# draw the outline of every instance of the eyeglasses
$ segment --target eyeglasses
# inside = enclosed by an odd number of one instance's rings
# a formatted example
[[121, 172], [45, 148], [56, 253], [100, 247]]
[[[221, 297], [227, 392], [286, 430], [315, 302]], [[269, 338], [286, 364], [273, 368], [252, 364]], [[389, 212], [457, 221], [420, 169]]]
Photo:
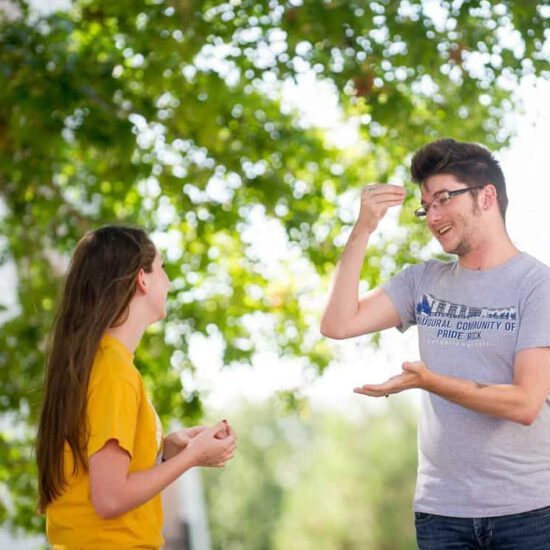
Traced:
[[444, 190], [436, 194], [435, 198], [430, 203], [420, 207], [414, 211], [415, 216], [421, 218], [425, 217], [427, 214], [429, 209], [434, 205], [438, 208], [446, 205], [449, 200], [454, 196], [462, 194], [473, 190], [480, 189], [486, 186], [487, 184], [482, 185], [474, 186], [456, 190], [450, 191]]

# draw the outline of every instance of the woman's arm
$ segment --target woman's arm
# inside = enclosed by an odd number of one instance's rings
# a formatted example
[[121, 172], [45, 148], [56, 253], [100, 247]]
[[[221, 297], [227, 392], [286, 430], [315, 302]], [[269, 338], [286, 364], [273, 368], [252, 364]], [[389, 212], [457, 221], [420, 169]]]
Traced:
[[236, 434], [230, 429], [229, 435], [223, 439], [215, 438], [218, 433], [227, 431], [225, 423], [221, 422], [211, 428], [207, 428], [191, 439], [184, 450], [159, 465], [146, 470], [129, 473], [130, 455], [118, 445], [117, 440], [111, 439], [96, 453], [90, 457], [89, 464], [91, 498], [94, 508], [103, 519], [109, 519], [127, 512], [143, 504], [156, 495], [186, 471], [195, 466], [223, 467], [228, 460], [232, 458], [236, 445]]

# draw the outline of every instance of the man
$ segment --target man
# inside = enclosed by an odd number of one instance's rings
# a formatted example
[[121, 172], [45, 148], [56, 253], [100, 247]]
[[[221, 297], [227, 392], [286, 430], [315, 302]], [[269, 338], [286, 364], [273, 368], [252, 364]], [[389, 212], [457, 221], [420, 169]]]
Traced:
[[423, 388], [419, 421], [419, 465], [414, 507], [417, 539], [420, 550], [481, 549], [550, 550], [550, 298], [550, 269], [529, 255], [519, 251], [509, 239], [504, 222], [507, 203], [504, 175], [489, 151], [477, 145], [442, 139], [421, 148], [412, 159], [412, 179], [420, 185], [422, 201], [416, 215], [425, 219], [430, 230], [445, 252], [459, 256], [456, 262], [427, 261], [406, 268], [387, 283], [358, 298], [360, 272], [369, 238], [389, 208], [402, 204], [406, 192], [399, 185], [371, 184], [362, 191], [359, 217], [337, 267], [330, 296], [322, 319], [321, 332], [330, 338], [346, 338], [394, 327], [402, 331], [417, 324], [421, 361], [403, 363], [403, 373], [382, 384], [357, 387], [356, 393], [377, 397], [397, 393], [410, 388]]

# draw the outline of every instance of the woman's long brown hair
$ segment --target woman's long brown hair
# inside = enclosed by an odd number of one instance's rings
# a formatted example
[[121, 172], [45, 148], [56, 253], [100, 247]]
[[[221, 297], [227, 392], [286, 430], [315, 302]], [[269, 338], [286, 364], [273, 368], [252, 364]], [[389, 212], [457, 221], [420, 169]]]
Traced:
[[123, 323], [127, 317], [129, 304], [136, 290], [136, 278], [141, 268], [150, 273], [156, 250], [144, 230], [121, 226], [105, 226], [86, 235], [78, 244], [71, 261], [59, 307], [50, 337], [50, 351], [47, 358], [43, 402], [37, 437], [36, 451], [39, 474], [39, 510], [45, 511], [47, 505], [61, 495], [67, 484], [64, 473], [64, 446], [66, 440], [74, 457], [73, 475], [78, 472], [79, 467], [87, 469], [86, 447], [88, 435], [86, 415], [86, 403], [89, 377], [99, 343], [106, 329]]

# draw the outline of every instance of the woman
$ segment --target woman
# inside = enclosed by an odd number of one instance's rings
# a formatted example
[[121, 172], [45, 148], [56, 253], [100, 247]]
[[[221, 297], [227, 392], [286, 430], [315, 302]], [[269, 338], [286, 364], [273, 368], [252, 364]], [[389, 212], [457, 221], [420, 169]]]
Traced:
[[37, 458], [39, 473], [39, 508], [46, 513], [48, 539], [55, 550], [92, 549], [158, 549], [164, 543], [161, 535], [162, 517], [160, 491], [193, 466], [223, 466], [233, 455], [237, 437], [224, 420], [211, 428], [198, 427], [177, 431], [163, 439], [159, 419], [146, 394], [141, 376], [133, 364], [133, 354], [146, 327], [166, 315], [165, 305], [169, 282], [159, 253], [143, 230], [119, 226], [106, 226], [88, 234], [79, 242], [71, 262], [53, 333], [53, 340], [46, 370], [44, 399], [37, 440]]

